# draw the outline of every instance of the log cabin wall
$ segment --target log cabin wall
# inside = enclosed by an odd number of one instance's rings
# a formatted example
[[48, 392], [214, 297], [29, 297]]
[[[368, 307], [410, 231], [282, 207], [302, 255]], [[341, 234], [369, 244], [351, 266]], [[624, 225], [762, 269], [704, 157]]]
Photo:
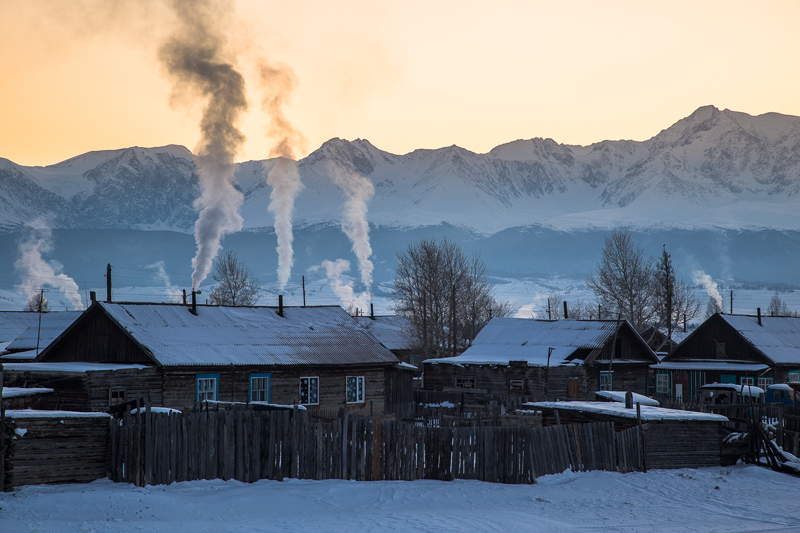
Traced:
[[5, 387], [50, 388], [55, 392], [43, 395], [37, 408], [49, 410], [90, 411], [91, 407], [87, 373], [70, 373], [51, 371], [28, 371], [12, 370], [7, 366], [4, 371], [4, 383]]
[[[653, 384], [652, 371], [648, 366], [655, 363], [649, 362], [641, 365], [628, 363], [624, 364], [613, 364], [611, 370], [613, 375], [612, 384], [613, 390], [618, 391], [629, 391], [638, 393], [647, 396], [652, 395]], [[600, 372], [606, 372], [610, 369], [606, 363], [602, 365], [590, 365], [588, 372], [588, 389], [592, 394], [600, 389]]]
[[50, 362], [78, 362], [154, 364], [153, 360], [114, 322], [98, 306], [93, 309], [89, 309], [84, 316], [80, 317], [67, 335], [47, 347], [47, 352], [38, 360]]
[[[94, 371], [88, 373], [88, 385], [90, 410], [95, 411], [106, 412], [111, 403], [120, 403], [139, 399], [152, 401], [152, 405], [163, 406], [163, 380], [160, 370], [154, 366], [143, 369], [133, 369]], [[118, 401], [112, 400], [112, 390], [115, 394]]]
[[[313, 406], [327, 410], [337, 410], [343, 407], [350, 413], [368, 416], [384, 414], [385, 367], [308, 367], [304, 368], [290, 367], [254, 367], [250, 368], [210, 367], [193, 367], [189, 368], [167, 367], [163, 369], [163, 405], [186, 412], [195, 410], [197, 394], [196, 381], [198, 375], [219, 375], [218, 390], [218, 401], [227, 402], [249, 402], [250, 374], [270, 374], [270, 402], [274, 404], [291, 404], [298, 403], [300, 399], [300, 377], [319, 377], [319, 404]], [[346, 403], [345, 384], [347, 376], [364, 376], [365, 401], [361, 403]]]

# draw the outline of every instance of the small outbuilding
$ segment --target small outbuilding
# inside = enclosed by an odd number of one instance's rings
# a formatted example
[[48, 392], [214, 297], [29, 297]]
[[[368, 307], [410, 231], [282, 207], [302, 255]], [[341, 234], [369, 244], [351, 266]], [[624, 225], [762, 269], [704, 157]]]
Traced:
[[597, 390], [633, 391], [646, 396], [651, 382], [648, 378], [650, 365], [658, 362], [656, 355], [627, 321], [601, 320], [576, 320], [568, 319], [555, 321], [513, 318], [493, 318], [478, 334], [471, 347], [458, 357], [430, 359], [423, 362], [425, 389], [500, 394], [515, 394], [557, 399], [590, 399]]

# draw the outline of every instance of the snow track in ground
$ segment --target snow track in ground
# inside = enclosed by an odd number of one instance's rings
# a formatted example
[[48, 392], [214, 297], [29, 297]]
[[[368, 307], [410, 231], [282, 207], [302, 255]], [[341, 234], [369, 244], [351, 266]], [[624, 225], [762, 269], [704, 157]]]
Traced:
[[459, 532], [463, 531], [572, 532], [602, 531], [721, 532], [800, 531], [800, 479], [752, 466], [621, 474], [604, 472], [568, 473], [541, 478], [536, 485], [503, 485], [470, 481], [436, 482], [265, 481], [249, 484], [215, 481], [181, 483], [166, 487], [139, 488], [103, 480], [85, 485], [23, 487], [12, 493], [0, 493], [0, 530], [4, 533], [31, 532], [45, 533], [164, 532], [176, 533], [217, 532], [308, 531], [340, 532], [385, 531]]

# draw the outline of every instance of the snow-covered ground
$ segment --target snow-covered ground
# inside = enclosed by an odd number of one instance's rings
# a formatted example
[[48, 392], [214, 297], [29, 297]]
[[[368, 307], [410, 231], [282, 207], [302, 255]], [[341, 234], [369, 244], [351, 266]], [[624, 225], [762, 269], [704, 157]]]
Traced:
[[538, 532], [605, 531], [717, 532], [800, 531], [800, 479], [754, 466], [738, 466], [622, 474], [604, 472], [566, 473], [540, 478], [536, 485], [504, 485], [470, 481], [436, 482], [261, 481], [250, 485], [237, 482], [208, 481], [142, 488], [102, 480], [90, 484], [25, 487], [11, 493], [0, 493], [0, 530], [4, 533], [31, 532], [168, 532], [172, 533], [286, 531], [356, 532], [361, 531], [429, 531], [433, 532], [492, 531]]

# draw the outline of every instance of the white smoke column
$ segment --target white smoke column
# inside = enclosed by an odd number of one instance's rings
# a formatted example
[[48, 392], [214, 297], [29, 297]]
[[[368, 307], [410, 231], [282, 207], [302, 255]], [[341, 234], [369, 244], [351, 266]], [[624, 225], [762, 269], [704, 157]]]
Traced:
[[221, 248], [221, 239], [227, 234], [239, 231], [244, 223], [239, 211], [244, 196], [235, 188], [234, 169], [235, 156], [246, 138], [237, 127], [239, 117], [247, 108], [244, 79], [235, 67], [230, 53], [226, 50], [227, 34], [233, 26], [231, 19], [231, 3], [220, 0], [198, 0], [191, 2], [173, 0], [169, 2], [177, 21], [170, 38], [159, 50], [159, 58], [174, 81], [173, 99], [188, 95], [201, 98], [205, 106], [200, 124], [201, 136], [196, 149], [201, 195], [193, 205], [200, 212], [195, 226], [196, 254], [192, 261], [193, 270], [192, 279], [193, 289], [197, 288], [210, 272], [213, 261]]
[[718, 309], [723, 309], [723, 301], [718, 289], [717, 283], [707, 274], [699, 270], [695, 270], [692, 274], [693, 283], [703, 286], [708, 295], [715, 300]]
[[161, 260], [153, 264], [148, 265], [144, 268], [155, 268], [157, 271], [157, 278], [165, 285], [167, 296], [174, 301], [181, 296], [181, 290], [172, 285], [170, 278], [165, 269], [165, 264], [163, 260]]
[[344, 282], [342, 275], [350, 269], [350, 262], [343, 259], [338, 259], [334, 262], [324, 260], [321, 265], [325, 270], [328, 281], [335, 294], [339, 297], [344, 307], [352, 312], [353, 308], [360, 309], [366, 309], [369, 302], [369, 295], [365, 292], [356, 298], [353, 288], [352, 282]]
[[361, 279], [369, 294], [371, 292], [373, 265], [369, 257], [372, 253], [369, 237], [369, 227], [367, 219], [368, 208], [367, 204], [374, 194], [374, 187], [370, 180], [360, 174], [346, 172], [334, 165], [327, 164], [327, 173], [333, 181], [347, 195], [343, 210], [342, 229], [352, 242], [352, 249], [358, 260]]
[[18, 250], [20, 255], [14, 264], [15, 268], [23, 274], [22, 288], [29, 296], [33, 296], [43, 285], [48, 285], [61, 291], [71, 303], [75, 310], [83, 310], [84, 308], [77, 283], [70, 277], [61, 272], [64, 266], [54, 260], [47, 262], [42, 255], [53, 251], [52, 234], [49, 228], [34, 230], [27, 241], [20, 243]]
[[289, 279], [293, 262], [293, 244], [292, 217], [294, 209], [294, 200], [303, 188], [298, 170], [296, 161], [282, 157], [276, 159], [274, 165], [267, 175], [267, 182], [272, 188], [268, 209], [274, 216], [274, 226], [278, 243], [277, 248], [278, 256], [278, 281], [280, 290], [284, 289]]

